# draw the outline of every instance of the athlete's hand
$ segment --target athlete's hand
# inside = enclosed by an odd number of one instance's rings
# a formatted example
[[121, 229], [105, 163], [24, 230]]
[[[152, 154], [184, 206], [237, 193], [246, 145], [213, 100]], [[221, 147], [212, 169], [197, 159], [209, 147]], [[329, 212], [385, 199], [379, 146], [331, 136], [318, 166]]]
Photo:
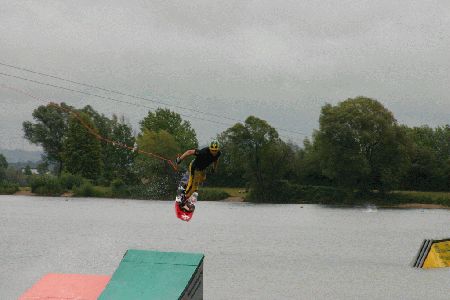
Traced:
[[180, 164], [182, 160], [180, 159], [182, 158], [178, 157], [176, 159], [176, 163], [179, 164]]

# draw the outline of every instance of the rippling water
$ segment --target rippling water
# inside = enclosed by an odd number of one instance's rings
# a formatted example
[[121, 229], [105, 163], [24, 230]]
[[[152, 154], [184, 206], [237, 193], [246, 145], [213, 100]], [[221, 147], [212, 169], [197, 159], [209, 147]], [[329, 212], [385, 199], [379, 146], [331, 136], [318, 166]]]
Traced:
[[375, 207], [347, 208], [334, 208], [311, 205], [260, 205], [241, 203], [199, 202], [192, 222], [184, 223], [175, 218], [172, 202], [105, 199], [50, 198], [40, 197], [0, 196], [0, 299], [15, 299], [46, 273], [112, 274], [127, 249], [149, 249], [167, 251], [201, 252], [205, 254], [204, 293], [206, 299], [450, 299], [450, 269], [418, 270], [409, 266], [424, 238], [450, 238], [450, 210], [394, 209], [379, 209]]

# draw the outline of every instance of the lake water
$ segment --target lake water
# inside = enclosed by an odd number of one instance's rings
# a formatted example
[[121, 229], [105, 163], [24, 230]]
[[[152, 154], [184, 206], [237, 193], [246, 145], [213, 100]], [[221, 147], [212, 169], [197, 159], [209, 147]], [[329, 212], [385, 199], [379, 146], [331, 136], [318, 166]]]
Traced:
[[200, 252], [205, 254], [204, 275], [204, 299], [450, 299], [450, 268], [430, 270], [413, 269], [410, 265], [423, 239], [450, 238], [450, 210], [396, 209], [377, 209], [373, 207], [349, 208], [336, 208], [313, 205], [263, 205], [223, 202], [199, 202], [193, 220], [187, 223], [175, 219], [173, 202], [82, 198], [61, 198], [10, 196], [0, 196], [0, 299], [15, 299], [46, 273], [112, 274], [127, 249], [146, 249], [166, 251]]

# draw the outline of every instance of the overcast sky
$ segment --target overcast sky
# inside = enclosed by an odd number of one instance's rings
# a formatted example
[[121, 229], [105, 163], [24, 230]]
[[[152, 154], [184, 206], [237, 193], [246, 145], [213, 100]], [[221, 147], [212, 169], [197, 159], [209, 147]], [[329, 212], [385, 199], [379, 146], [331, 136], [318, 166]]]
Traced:
[[[243, 120], [252, 114], [268, 121], [272, 126], [300, 132], [305, 135], [279, 131], [285, 138], [290, 137], [299, 144], [317, 128], [321, 106], [361, 95], [377, 99], [393, 112], [399, 123], [415, 126], [426, 124], [434, 126], [450, 124], [450, 1], [407, 0], [403, 1], [351, 1], [345, 0], [323, 1], [166, 1], [91, 1], [21, 1], [0, 0], [0, 62], [170, 104], [211, 113], [196, 113], [171, 106], [172, 110], [189, 116], [202, 144], [236, 122], [212, 115], [219, 115], [236, 120]], [[68, 103], [77, 107], [89, 104], [109, 117], [114, 113], [125, 117], [137, 130], [137, 125], [150, 108], [114, 102], [0, 75], [0, 84], [23, 90], [39, 98]], [[22, 121], [32, 120], [31, 113], [40, 103], [34, 99], [0, 86], [0, 148], [34, 149], [22, 137]], [[107, 93], [6, 67], [0, 65], [0, 72], [109, 97], [150, 107], [157, 107], [155, 103]], [[196, 118], [208, 119], [226, 124], [214, 124]]]

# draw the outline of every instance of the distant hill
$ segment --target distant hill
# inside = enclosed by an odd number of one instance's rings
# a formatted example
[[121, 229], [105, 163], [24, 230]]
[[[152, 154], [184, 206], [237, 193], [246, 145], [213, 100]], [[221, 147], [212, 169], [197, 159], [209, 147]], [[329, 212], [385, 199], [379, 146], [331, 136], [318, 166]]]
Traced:
[[20, 150], [18, 149], [14, 150], [0, 149], [0, 153], [4, 155], [8, 163], [27, 162], [37, 162], [41, 160], [42, 151], [32, 151]]

